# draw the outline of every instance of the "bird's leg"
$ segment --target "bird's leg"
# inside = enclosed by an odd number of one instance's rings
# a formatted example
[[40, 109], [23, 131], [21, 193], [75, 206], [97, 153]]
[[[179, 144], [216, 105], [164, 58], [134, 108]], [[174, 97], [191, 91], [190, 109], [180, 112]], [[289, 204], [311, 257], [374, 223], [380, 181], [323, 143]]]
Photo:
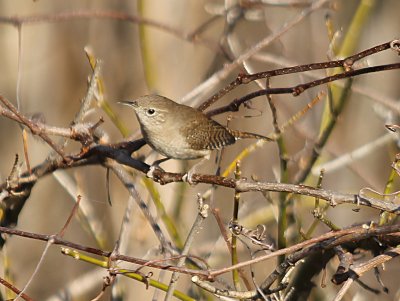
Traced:
[[188, 183], [191, 185], [193, 185], [192, 177], [198, 167], [200, 166], [210, 158], [210, 155], [207, 155], [192, 167], [190, 169], [182, 178], [183, 181]]
[[161, 159], [154, 161], [146, 175], [149, 178], [153, 179], [153, 174], [156, 169], [159, 169], [164, 170], [158, 165], [160, 164], [170, 159], [171, 158], [165, 158]]

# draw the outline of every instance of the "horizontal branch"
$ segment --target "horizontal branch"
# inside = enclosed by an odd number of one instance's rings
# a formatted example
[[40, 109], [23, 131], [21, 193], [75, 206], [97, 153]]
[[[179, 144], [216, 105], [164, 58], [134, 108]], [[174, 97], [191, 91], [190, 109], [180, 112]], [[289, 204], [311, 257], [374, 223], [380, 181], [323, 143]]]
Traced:
[[[110, 251], [104, 251], [99, 249], [81, 245], [64, 239], [57, 235], [49, 235], [33, 233], [5, 227], [0, 227], [0, 233], [4, 233], [42, 241], [47, 241], [52, 240], [55, 245], [60, 245], [100, 256], [108, 257], [112, 256], [112, 260], [121, 260], [139, 265], [183, 273], [208, 279], [212, 279], [217, 276], [231, 271], [240, 268], [264, 261], [276, 257], [280, 255], [289, 254], [300, 250], [304, 250], [301, 256], [307, 255], [324, 250], [330, 249], [336, 246], [350, 242], [355, 243], [373, 237], [377, 237], [389, 234], [400, 232], [400, 225], [366, 227], [363, 225], [338, 231], [332, 231], [289, 247], [281, 249], [259, 257], [239, 263], [235, 265], [224, 268], [212, 270], [197, 270], [173, 266], [172, 264], [162, 263], [158, 261], [146, 260], [120, 254], [114, 254]], [[398, 245], [398, 239], [393, 243]]]
[[196, 44], [197, 43], [215, 51], [220, 52], [221, 50], [217, 43], [211, 41], [200, 37], [192, 32], [184, 32], [180, 29], [161, 22], [159, 21], [140, 16], [118, 11], [102, 10], [81, 10], [77, 11], [72, 11], [55, 13], [20, 16], [0, 16], [0, 23], [12, 25], [18, 27], [22, 25], [45, 23], [46, 22], [64, 22], [66, 21], [88, 19], [86, 20], [99, 19], [106, 19], [150, 26], [156, 28], [183, 40]]
[[[200, 105], [198, 110], [203, 111], [230, 92], [241, 85], [250, 83], [256, 80], [269, 78], [277, 76], [299, 73], [315, 70], [335, 68], [341, 67], [346, 71], [338, 74], [344, 74], [351, 71], [364, 70], [365, 68], [354, 70], [352, 67], [356, 61], [388, 49], [392, 49], [397, 52], [399, 52], [399, 40], [393, 40], [382, 44], [374, 46], [370, 48], [343, 59], [339, 60], [308, 64], [278, 69], [251, 74], [240, 74], [228, 85], [216, 93]], [[270, 91], [274, 91], [274, 93], [270, 92], [266, 94], [286, 94], [293, 93], [295, 96], [304, 91], [300, 89], [305, 87], [293, 87], [291, 88], [279, 88], [275, 90], [267, 90]], [[221, 108], [208, 112], [209, 117], [220, 113]], [[357, 73], [353, 75], [348, 74], [343, 77], [349, 77], [357, 75]], [[322, 84], [317, 80], [313, 86]]]
[[[310, 186], [281, 183], [253, 182], [244, 179], [238, 180], [212, 175], [193, 174], [192, 179], [192, 183], [203, 183], [216, 185], [234, 189], [240, 192], [256, 191], [271, 192], [284, 192], [313, 197], [327, 201], [332, 207], [343, 204], [350, 204], [368, 207], [397, 214], [400, 212], [400, 205], [390, 202], [370, 197], [364, 195], [344, 193], [323, 189], [318, 189]], [[73, 162], [68, 165], [58, 159], [53, 162], [46, 161], [45, 166], [40, 165], [32, 169], [34, 174], [25, 173], [13, 183], [13, 190], [17, 192], [19, 187], [25, 187], [27, 183], [34, 183], [40, 177], [59, 168], [65, 168], [97, 164], [102, 165], [108, 157], [122, 164], [129, 166], [146, 174], [149, 170], [150, 166], [141, 161], [131, 157], [131, 153], [145, 144], [144, 139], [107, 145], [96, 145], [84, 152], [75, 156], [71, 156]], [[153, 171], [153, 179], [163, 185], [173, 182], [181, 182], [184, 175], [183, 173], [170, 173], [159, 169]], [[7, 183], [3, 183], [0, 187], [3, 189], [7, 187]], [[32, 181], [27, 182], [25, 176]], [[29, 189], [33, 188], [30, 185]]]
[[[307, 250], [307, 256], [320, 251], [333, 248], [341, 244], [351, 242], [356, 243], [360, 241], [371, 237], [385, 235], [392, 233], [398, 233], [400, 230], [400, 225], [398, 225], [369, 227], [365, 225], [342, 230], [329, 232], [315, 238], [310, 239], [290, 247], [284, 248], [262, 256], [227, 267], [216, 270], [210, 271], [209, 276], [212, 278], [232, 271], [233, 270], [245, 267], [254, 264], [282, 255], [288, 254], [300, 250]], [[301, 256], [305, 257], [304, 252]]]
[[[263, 192], [284, 192], [313, 197], [325, 200], [333, 207], [343, 204], [351, 204], [369, 207], [397, 214], [400, 214], [400, 205], [394, 203], [357, 194], [342, 193], [324, 189], [318, 189], [310, 186], [282, 183], [254, 182], [244, 179], [237, 181], [231, 178], [226, 178], [213, 175], [192, 174], [192, 183], [201, 183], [212, 184], [234, 189], [240, 192], [258, 191]], [[166, 184], [172, 182], [177, 182], [182, 181], [183, 173], [169, 173], [157, 169], [153, 172], [154, 180], [158, 181], [161, 184]]]
[[[274, 88], [268, 88], [252, 92], [242, 97], [232, 100], [228, 105], [217, 108], [206, 113], [207, 116], [210, 117], [221, 114], [227, 112], [234, 112], [239, 110], [240, 105], [250, 100], [260, 96], [271, 95], [287, 94], [291, 94], [294, 96], [298, 96], [307, 90], [314, 87], [339, 80], [376, 72], [386, 71], [400, 69], [400, 63], [392, 63], [394, 64], [389, 64], [367, 67], [353, 70], [353, 69], [345, 71], [344, 72], [329, 76], [302, 84], [290, 87]], [[318, 63], [318, 65], [324, 66], [325, 63]], [[301, 70], [303, 69], [303, 66], [299, 66]], [[295, 67], [291, 68], [286, 69], [294, 69]]]
[[286, 192], [291, 193], [318, 198], [329, 202], [332, 207], [342, 204], [352, 204], [360, 206], [364, 206], [373, 208], [398, 214], [400, 213], [400, 205], [395, 204], [387, 201], [359, 195], [360, 194], [349, 194], [323, 189], [318, 189], [313, 187], [302, 185], [279, 183], [250, 182], [246, 180], [237, 181], [236, 183], [235, 189], [241, 192], [252, 191]]

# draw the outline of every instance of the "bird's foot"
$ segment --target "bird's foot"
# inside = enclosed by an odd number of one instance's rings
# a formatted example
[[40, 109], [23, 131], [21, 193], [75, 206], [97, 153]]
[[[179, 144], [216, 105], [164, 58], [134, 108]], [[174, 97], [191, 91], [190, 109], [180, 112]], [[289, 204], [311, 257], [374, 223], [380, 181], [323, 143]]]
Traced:
[[195, 185], [196, 183], [193, 182], [193, 176], [194, 172], [193, 170], [189, 170], [184, 176], [183, 174], [182, 181], [185, 182], [186, 182], [191, 185]]
[[157, 164], [152, 164], [150, 167], [149, 171], [147, 172], [146, 176], [151, 179], [154, 179], [154, 173], [156, 170], [165, 171]]
[[194, 185], [198, 183], [193, 182], [193, 176], [200, 165], [201, 166], [205, 161], [209, 160], [209, 155], [205, 156], [200, 162], [196, 163], [182, 178], [183, 181], [189, 183], [190, 185]]

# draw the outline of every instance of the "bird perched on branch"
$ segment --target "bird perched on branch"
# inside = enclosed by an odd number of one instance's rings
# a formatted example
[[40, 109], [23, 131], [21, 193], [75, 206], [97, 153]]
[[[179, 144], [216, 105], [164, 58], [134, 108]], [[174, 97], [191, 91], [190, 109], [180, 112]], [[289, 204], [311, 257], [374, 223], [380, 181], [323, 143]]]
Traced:
[[[153, 167], [171, 158], [182, 160], [188, 160], [202, 158], [208, 159], [212, 151], [235, 143], [238, 139], [251, 138], [271, 141], [272, 139], [261, 135], [233, 130], [226, 127], [213, 120], [197, 109], [177, 103], [165, 97], [158, 95], [146, 95], [131, 101], [120, 102], [133, 108], [135, 112], [140, 125], [142, 134], [147, 144], [159, 153], [166, 157], [153, 163]], [[191, 183], [191, 176], [196, 165], [187, 173], [187, 181]]]

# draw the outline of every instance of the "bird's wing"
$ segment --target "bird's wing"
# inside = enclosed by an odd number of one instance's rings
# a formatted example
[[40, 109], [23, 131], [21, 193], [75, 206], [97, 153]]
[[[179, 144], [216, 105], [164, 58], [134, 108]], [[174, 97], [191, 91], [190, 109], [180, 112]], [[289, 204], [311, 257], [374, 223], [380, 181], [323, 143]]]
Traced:
[[215, 149], [219, 149], [227, 145], [235, 143], [236, 139], [234, 135], [226, 128], [217, 122], [213, 120], [206, 118], [201, 118], [194, 120], [183, 129], [183, 133], [188, 136], [187, 137], [188, 144], [194, 149], [199, 150], [207, 149], [211, 150]]

